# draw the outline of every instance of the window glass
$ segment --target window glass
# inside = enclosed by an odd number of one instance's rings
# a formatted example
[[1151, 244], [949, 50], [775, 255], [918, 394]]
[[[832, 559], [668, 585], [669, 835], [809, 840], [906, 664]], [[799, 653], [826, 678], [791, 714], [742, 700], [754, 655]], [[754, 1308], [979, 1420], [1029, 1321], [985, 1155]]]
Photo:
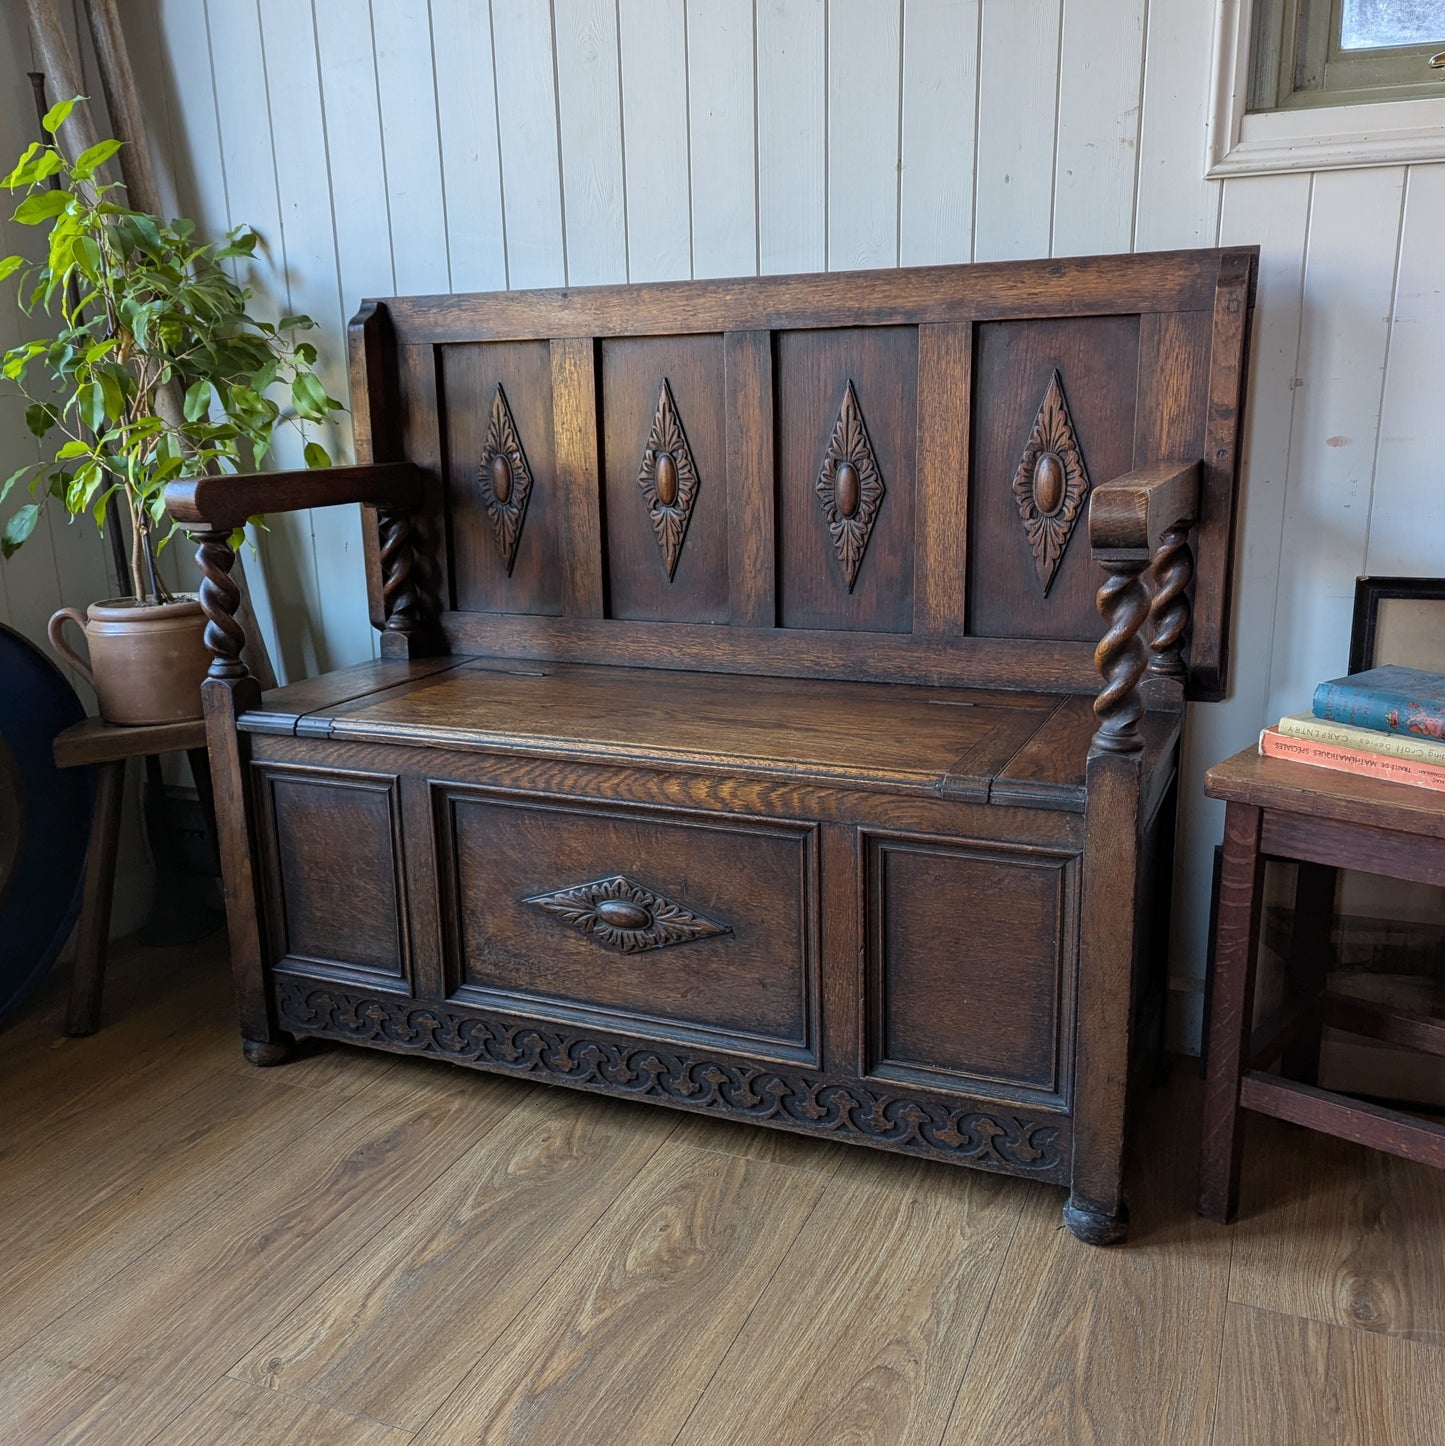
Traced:
[[1343, 50], [1359, 50], [1445, 42], [1445, 0], [1342, 0], [1340, 45]]

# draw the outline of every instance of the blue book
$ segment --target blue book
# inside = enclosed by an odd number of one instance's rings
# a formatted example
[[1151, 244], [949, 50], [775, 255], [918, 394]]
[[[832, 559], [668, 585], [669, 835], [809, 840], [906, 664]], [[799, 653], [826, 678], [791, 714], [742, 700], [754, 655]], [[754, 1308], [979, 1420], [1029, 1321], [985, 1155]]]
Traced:
[[1393, 665], [1388, 665], [1319, 684], [1313, 698], [1313, 712], [1316, 717], [1351, 726], [1434, 739], [1445, 739], [1445, 675]]

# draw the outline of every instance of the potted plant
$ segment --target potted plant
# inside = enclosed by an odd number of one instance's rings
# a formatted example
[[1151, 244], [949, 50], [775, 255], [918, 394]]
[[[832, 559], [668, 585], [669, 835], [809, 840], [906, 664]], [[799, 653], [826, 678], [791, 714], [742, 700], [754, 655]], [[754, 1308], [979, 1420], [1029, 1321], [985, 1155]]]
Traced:
[[[162, 722], [201, 715], [199, 685], [210, 660], [202, 639], [204, 616], [194, 595], [170, 593], [156, 567], [156, 557], [174, 529], [164, 513], [163, 490], [169, 480], [258, 466], [281, 423], [320, 423], [342, 404], [329, 396], [315, 372], [316, 350], [297, 335], [315, 327], [306, 315], [260, 321], [249, 314], [250, 292], [238, 285], [222, 263], [253, 255], [259, 237], [244, 225], [229, 232], [224, 243], [200, 244], [193, 223], [130, 210], [100, 172], [121, 145], [104, 139], [70, 161], [54, 141], [32, 143], [0, 185], [25, 194], [13, 216], [23, 226], [51, 225], [45, 259], [33, 265], [18, 255], [0, 260], [0, 280], [16, 275], [24, 310], [53, 318], [48, 334], [10, 349], [0, 360], [0, 378], [18, 387], [28, 403], [25, 420], [50, 455], [16, 469], [0, 487], [0, 503], [23, 482], [33, 499], [13, 512], [0, 535], [0, 551], [8, 558], [31, 536], [43, 507], [52, 501], [104, 529], [108, 510], [123, 512], [129, 532], [132, 596], [91, 604], [87, 618], [65, 608], [51, 620], [51, 640], [95, 682], [103, 718], [118, 723]], [[59, 635], [67, 618], [83, 625], [92, 665], [75, 656]], [[77, 101], [52, 106], [42, 125], [53, 138]], [[312, 440], [303, 449], [307, 466], [330, 465], [324, 447]]]

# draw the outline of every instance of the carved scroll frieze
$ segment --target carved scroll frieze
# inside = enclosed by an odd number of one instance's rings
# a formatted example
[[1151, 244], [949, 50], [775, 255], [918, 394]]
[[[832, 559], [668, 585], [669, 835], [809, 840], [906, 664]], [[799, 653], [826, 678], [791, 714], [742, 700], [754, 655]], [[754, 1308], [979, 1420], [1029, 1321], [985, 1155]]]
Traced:
[[1014, 478], [1012, 488], [1045, 597], [1049, 590], [1081, 512], [1091, 485], [1057, 369], [1052, 375]]
[[1067, 1144], [1058, 1119], [1027, 1119], [1003, 1110], [975, 1111], [889, 1089], [659, 1049], [642, 1043], [597, 1038], [557, 1027], [543, 1029], [388, 995], [366, 996], [283, 976], [278, 980], [280, 1024], [289, 1031], [440, 1057], [480, 1068], [627, 1097], [644, 1098], [742, 1120], [776, 1123], [822, 1135], [858, 1139], [925, 1156], [1057, 1180], [1067, 1167]]
[[515, 560], [533, 480], [502, 386], [498, 383], [493, 400], [490, 419], [479, 471], [480, 490], [494, 533], [499, 552], [510, 576]]
[[674, 576], [699, 488], [699, 478], [683, 425], [668, 383], [664, 378], [640, 467], [638, 479], [659, 550], [670, 582]]
[[732, 932], [729, 928], [699, 915], [685, 906], [623, 876], [618, 875], [524, 899], [593, 938], [624, 953], [636, 953]]
[[815, 488], [850, 594], [853, 589], [886, 490], [851, 379], [849, 380]]

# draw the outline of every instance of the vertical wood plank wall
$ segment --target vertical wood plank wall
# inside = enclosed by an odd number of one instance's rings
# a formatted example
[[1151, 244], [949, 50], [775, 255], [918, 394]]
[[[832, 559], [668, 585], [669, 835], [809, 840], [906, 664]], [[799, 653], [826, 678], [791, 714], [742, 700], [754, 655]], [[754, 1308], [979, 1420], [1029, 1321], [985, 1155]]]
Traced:
[[[1198, 0], [444, 0], [135, 0], [124, 8], [149, 95], [161, 169], [175, 178], [175, 202], [212, 232], [246, 220], [266, 233], [267, 261], [249, 279], [267, 306], [308, 311], [327, 328], [332, 386], [341, 386], [342, 324], [363, 294], [602, 282], [1257, 242], [1263, 247], [1247, 445], [1232, 697], [1194, 710], [1187, 768], [1174, 961], [1180, 1038], [1191, 1035], [1205, 953], [1210, 859], [1221, 818], [1198, 794], [1204, 766], [1249, 742], [1262, 723], [1307, 704], [1312, 683], [1344, 668], [1355, 573], [1445, 574], [1445, 463], [1432, 436], [1445, 316], [1438, 237], [1445, 222], [1445, 165], [1205, 181], [1202, 172], [1213, 7]], [[275, 522], [250, 570], [283, 675], [347, 663], [370, 654], [356, 519], [340, 511]], [[56, 521], [0, 573], [0, 615], [35, 637], [60, 599], [79, 603], [103, 590], [103, 554], [93, 538]], [[13, 62], [1, 61], [0, 144], [15, 153], [31, 130], [21, 7], [5, 7]], [[33, 445], [14, 405], [0, 413], [0, 448], [22, 459]], [[10, 304], [0, 309], [0, 337], [23, 329]], [[7, 250], [19, 228], [0, 223]]]

